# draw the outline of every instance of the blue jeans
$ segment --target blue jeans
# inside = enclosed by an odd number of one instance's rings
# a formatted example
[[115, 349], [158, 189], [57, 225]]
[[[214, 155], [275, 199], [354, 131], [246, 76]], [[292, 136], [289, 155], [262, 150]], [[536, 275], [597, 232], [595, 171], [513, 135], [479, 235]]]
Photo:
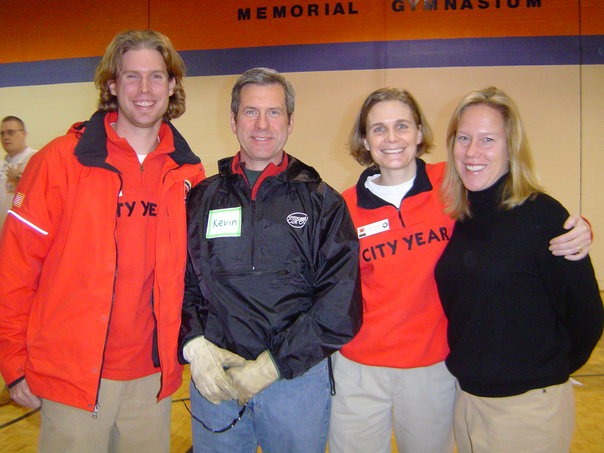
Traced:
[[[195, 453], [209, 452], [222, 453], [255, 453], [259, 445], [264, 453], [325, 453], [330, 414], [331, 400], [327, 360], [323, 360], [302, 375], [291, 380], [279, 380], [257, 394], [249, 401], [248, 406], [241, 419], [234, 427], [222, 433], [214, 433], [206, 429], [196, 420], [192, 418], [193, 447]], [[228, 426], [237, 416], [241, 408], [234, 400], [221, 402], [218, 406], [211, 403], [199, 394], [191, 380], [190, 393], [192, 413], [209, 427], [218, 430]]]

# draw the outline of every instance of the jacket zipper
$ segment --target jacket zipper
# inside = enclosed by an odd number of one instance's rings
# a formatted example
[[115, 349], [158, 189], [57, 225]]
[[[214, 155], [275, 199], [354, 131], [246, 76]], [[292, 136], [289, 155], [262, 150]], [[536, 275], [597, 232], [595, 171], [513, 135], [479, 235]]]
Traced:
[[[152, 313], [155, 324], [157, 355], [160, 371], [160, 387], [157, 394], [157, 398], [161, 394], [164, 384], [164, 374], [161, 368], [162, 360], [161, 354], [159, 325], [157, 311], [156, 312], [157, 307], [155, 297], [154, 290], [152, 290]], [[183, 167], [183, 164], [178, 164], [174, 167], [167, 169], [162, 178], [162, 183], [159, 198], [159, 203], [162, 204], [162, 200], [167, 199], [166, 193], [169, 192], [172, 186], [168, 186], [167, 179], [172, 172], [174, 172]], [[166, 207], [166, 214], [169, 219], [170, 215]], [[157, 242], [156, 244], [156, 250], [157, 248]], [[155, 286], [155, 280], [154, 282], [154, 288]], [[141, 169], [142, 171], [142, 164]]]
[[252, 271], [255, 271], [256, 267], [255, 266], [255, 230], [256, 206], [256, 202], [255, 200], [251, 200], [251, 213], [252, 211], [251, 220], [252, 223], [251, 228], [252, 232], [251, 236], [252, 236], [251, 252], [252, 256], [251, 257]]
[[[254, 275], [262, 275], [287, 276], [292, 272], [288, 269], [273, 269], [258, 271], [255, 268], [255, 266], [252, 266], [252, 270], [254, 273]], [[226, 277], [233, 276], [237, 276], [248, 275], [248, 272], [240, 271], [242, 272], [234, 271], [228, 271], [226, 272], [217, 272], [213, 275]]]
[[405, 223], [402, 214], [400, 207], [399, 209], [397, 209], [398, 216], [400, 221], [403, 228], [405, 227]]
[[[105, 353], [111, 320], [112, 309], [114, 304], [115, 290], [115, 286], [117, 275], [117, 240], [116, 236], [117, 218], [114, 227], [114, 239], [116, 260], [115, 265], [112, 294], [106, 333], [104, 343], [100, 369], [99, 370], [99, 375], [94, 408], [92, 412], [92, 417], [97, 419], [100, 408], [99, 397], [102, 377], [102, 373], [104, 366], [104, 353]], [[120, 180], [120, 185], [118, 190], [117, 203], [119, 203], [119, 195], [122, 191], [123, 183], [121, 176], [118, 172], [117, 174]]]

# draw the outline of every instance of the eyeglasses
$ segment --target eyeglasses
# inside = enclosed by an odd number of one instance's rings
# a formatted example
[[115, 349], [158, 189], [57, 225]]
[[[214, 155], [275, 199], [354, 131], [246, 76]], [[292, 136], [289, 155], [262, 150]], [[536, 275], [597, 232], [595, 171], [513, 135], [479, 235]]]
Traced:
[[9, 130], [1, 131], [0, 132], [0, 137], [4, 137], [5, 135], [11, 137], [13, 136], [18, 132], [24, 131], [24, 129], [15, 130], [13, 129], [7, 129]]

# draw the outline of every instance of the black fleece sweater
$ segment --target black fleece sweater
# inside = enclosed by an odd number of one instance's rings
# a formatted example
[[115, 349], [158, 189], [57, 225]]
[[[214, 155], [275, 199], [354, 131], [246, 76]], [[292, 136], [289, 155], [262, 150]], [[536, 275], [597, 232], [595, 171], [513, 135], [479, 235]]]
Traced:
[[549, 240], [564, 232], [562, 226], [569, 214], [556, 200], [544, 194], [538, 194], [514, 209], [506, 210], [497, 206], [505, 176], [492, 187], [483, 191], [468, 193], [473, 217], [456, 223], [452, 238], [439, 261], [435, 271], [440, 297], [449, 322], [448, 335], [450, 350], [446, 363], [464, 391], [478, 396], [497, 397], [516, 395], [534, 389], [562, 383], [588, 359], [602, 332], [603, 316], [602, 301], [589, 257], [576, 262], [553, 256], [548, 249]]

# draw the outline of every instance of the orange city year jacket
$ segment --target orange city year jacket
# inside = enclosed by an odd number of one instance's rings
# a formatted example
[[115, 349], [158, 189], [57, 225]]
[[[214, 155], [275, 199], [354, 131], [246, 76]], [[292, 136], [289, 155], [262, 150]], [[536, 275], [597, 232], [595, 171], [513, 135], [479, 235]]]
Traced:
[[[121, 181], [118, 171], [106, 163], [105, 113], [96, 112], [88, 122], [74, 125], [67, 134], [52, 141], [31, 160], [19, 186], [0, 240], [0, 370], [6, 382], [12, 384], [25, 377], [32, 392], [39, 397], [91, 411], [96, 409], [102, 367], [104, 347], [108, 330], [117, 260], [115, 239], [116, 213]], [[162, 139], [174, 141], [174, 148], [162, 171], [157, 227], [156, 263], [153, 296], [154, 313], [157, 325], [157, 343], [163, 383], [157, 399], [167, 397], [180, 387], [182, 370], [177, 359], [177, 344], [181, 313], [186, 255], [186, 227], [185, 198], [189, 188], [204, 178], [204, 171], [199, 159], [174, 127], [168, 123], [169, 129]]]

